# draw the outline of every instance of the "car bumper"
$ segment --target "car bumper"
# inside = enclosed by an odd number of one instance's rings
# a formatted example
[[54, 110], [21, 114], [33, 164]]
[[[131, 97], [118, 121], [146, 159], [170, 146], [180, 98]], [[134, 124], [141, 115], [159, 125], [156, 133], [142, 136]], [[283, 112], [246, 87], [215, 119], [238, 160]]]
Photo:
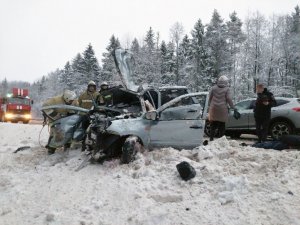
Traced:
[[29, 121], [31, 119], [31, 115], [29, 114], [17, 114], [7, 113], [5, 116], [5, 120], [10, 121]]

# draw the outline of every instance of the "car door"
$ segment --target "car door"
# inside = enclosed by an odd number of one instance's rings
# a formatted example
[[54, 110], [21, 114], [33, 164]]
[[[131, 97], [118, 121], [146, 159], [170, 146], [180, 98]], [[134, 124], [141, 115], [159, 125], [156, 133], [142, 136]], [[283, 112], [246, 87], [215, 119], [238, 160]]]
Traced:
[[[151, 121], [150, 130], [150, 148], [159, 147], [189, 148], [193, 148], [200, 145], [202, 143], [205, 121], [203, 118], [205, 118], [207, 110], [207, 105], [208, 93], [196, 93], [183, 95], [176, 98], [160, 107], [157, 111], [158, 115], [158, 120]], [[201, 104], [194, 104], [194, 102], [190, 99], [197, 96], [202, 96], [206, 100]]]
[[241, 115], [241, 116], [238, 120], [233, 117], [233, 111], [230, 111], [229, 116], [228, 122], [226, 125], [226, 129], [228, 130], [232, 129], [237, 130], [245, 130], [249, 129], [249, 120], [250, 116], [253, 116], [253, 110], [252, 103], [253, 105], [253, 100], [244, 100], [246, 101], [242, 101], [236, 104], [235, 107]]

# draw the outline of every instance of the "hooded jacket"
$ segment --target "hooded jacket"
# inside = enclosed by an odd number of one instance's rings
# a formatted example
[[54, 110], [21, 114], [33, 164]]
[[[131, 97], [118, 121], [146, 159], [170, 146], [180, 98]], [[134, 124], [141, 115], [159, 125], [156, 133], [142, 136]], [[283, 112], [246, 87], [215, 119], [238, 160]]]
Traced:
[[228, 104], [231, 108], [235, 108], [234, 107], [230, 94], [230, 91], [228, 85], [228, 80], [225, 76], [226, 80], [221, 76], [218, 81], [216, 85], [215, 84], [210, 92], [209, 101], [209, 119], [210, 121], [214, 121], [227, 122], [228, 118]]

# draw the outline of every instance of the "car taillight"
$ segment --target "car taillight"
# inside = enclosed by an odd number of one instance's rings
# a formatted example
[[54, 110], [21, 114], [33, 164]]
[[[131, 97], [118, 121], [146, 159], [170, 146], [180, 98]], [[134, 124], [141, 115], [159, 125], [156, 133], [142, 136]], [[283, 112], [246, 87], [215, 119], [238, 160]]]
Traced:
[[293, 108], [291, 109], [297, 112], [300, 112], [300, 107], [294, 107], [296, 108]]

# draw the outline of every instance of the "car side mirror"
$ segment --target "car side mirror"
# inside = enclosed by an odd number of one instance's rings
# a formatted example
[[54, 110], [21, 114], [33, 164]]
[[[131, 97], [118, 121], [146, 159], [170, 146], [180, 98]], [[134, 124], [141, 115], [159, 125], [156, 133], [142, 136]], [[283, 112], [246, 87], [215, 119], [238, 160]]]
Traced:
[[158, 113], [155, 111], [150, 111], [145, 113], [147, 114], [145, 115], [146, 119], [155, 121], [158, 117]]
[[31, 100], [31, 104], [34, 104], [34, 102], [35, 101]]

